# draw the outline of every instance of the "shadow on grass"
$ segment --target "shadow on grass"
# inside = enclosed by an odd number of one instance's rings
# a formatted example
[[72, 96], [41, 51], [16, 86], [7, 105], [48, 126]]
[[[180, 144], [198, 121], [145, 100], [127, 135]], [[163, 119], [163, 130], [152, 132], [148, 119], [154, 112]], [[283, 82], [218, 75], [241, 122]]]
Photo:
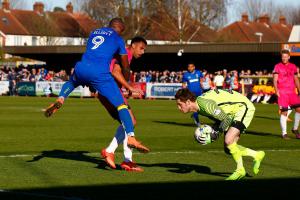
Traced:
[[263, 116], [255, 115], [255, 118], [259, 118], [263, 119], [274, 120], [278, 121], [281, 119], [279, 117], [275, 117]]
[[151, 121], [155, 123], [166, 124], [170, 125], [183, 126], [191, 127], [195, 127], [197, 126], [193, 123], [183, 123], [171, 121], [159, 121], [153, 120], [155, 121]]
[[57, 158], [62, 159], [79, 161], [88, 162], [92, 163], [97, 164], [97, 167], [95, 168], [106, 169], [107, 164], [103, 160], [99, 159], [101, 158], [93, 157], [85, 154], [90, 153], [87, 151], [74, 151], [56, 150], [52, 150], [50, 151], [42, 151], [40, 155], [35, 156], [32, 160], [26, 161], [29, 162], [35, 162], [40, 160], [44, 158]]
[[7, 191], [0, 191], [0, 197], [2, 199], [52, 199], [86, 200], [89, 199], [133, 199], [133, 195], [137, 199], [205, 199], [265, 199], [286, 199], [287, 196], [291, 196], [298, 195], [298, 190], [295, 188], [299, 188], [300, 184], [300, 178], [287, 179], [283, 178], [281, 179], [266, 179], [262, 180], [258, 179], [248, 179], [237, 182], [217, 181], [197, 181], [175, 182], [153, 183], [126, 184], [104, 185], [82, 186], [57, 187], [55, 188], [28, 189], [22, 189]]
[[281, 134], [275, 135], [276, 134], [262, 132], [250, 131], [246, 130], [246, 134], [254, 135], [259, 136], [268, 137], [272, 137], [281, 138]]
[[230, 173], [216, 172], [212, 172], [210, 168], [206, 166], [197, 165], [193, 164], [172, 163], [163, 163], [147, 164], [139, 163], [140, 166], [147, 167], [158, 167], [169, 168], [168, 171], [171, 172], [175, 173], [182, 174], [190, 173], [194, 171], [198, 173], [205, 174], [209, 174], [224, 177], [226, 177], [231, 174]]
[[[151, 122], [158, 123], [172, 125], [181, 126], [194, 127], [196, 128], [197, 126], [193, 123], [185, 123], [170, 121], [155, 121], [157, 120]], [[211, 126], [214, 124], [211, 123], [204, 123], [207, 124]]]

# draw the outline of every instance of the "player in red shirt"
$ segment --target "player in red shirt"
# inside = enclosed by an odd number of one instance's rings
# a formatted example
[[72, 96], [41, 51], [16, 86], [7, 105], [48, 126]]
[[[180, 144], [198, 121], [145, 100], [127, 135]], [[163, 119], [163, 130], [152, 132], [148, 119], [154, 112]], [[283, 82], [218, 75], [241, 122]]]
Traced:
[[[144, 170], [135, 164], [132, 159], [132, 149], [128, 147], [127, 142], [127, 136], [121, 123], [116, 132], [116, 133], [109, 146], [101, 151], [102, 156], [110, 167], [114, 169], [116, 168], [114, 161], [114, 153], [118, 146], [118, 145], [123, 143], [124, 155], [124, 160], [121, 164], [121, 168], [127, 171], [134, 171], [141, 172]], [[131, 40], [131, 45], [126, 49], [128, 54], [128, 60], [130, 64], [133, 57], [137, 58], [141, 57], [144, 53], [147, 43], [145, 39], [141, 37], [136, 37]], [[119, 84], [120, 88], [123, 86], [130, 91], [134, 91], [128, 83], [124, 78], [122, 74], [122, 70], [121, 66], [118, 61], [118, 59], [113, 59], [111, 63], [111, 70], [112, 74], [116, 80]], [[114, 106], [102, 95], [98, 95], [99, 100], [105, 107], [112, 117], [120, 122], [119, 115], [118, 117], [118, 112]], [[136, 123], [136, 119], [133, 114], [132, 110], [128, 104], [127, 100], [124, 98], [126, 105], [128, 105], [129, 112], [131, 116], [134, 126]], [[145, 149], [147, 150], [143, 152], [146, 153], [150, 150]]]
[[289, 62], [290, 56], [290, 52], [287, 50], [281, 50], [281, 62], [275, 65], [273, 72], [273, 79], [275, 91], [278, 98], [278, 104], [281, 111], [280, 119], [280, 123], [282, 131], [282, 139], [290, 139], [287, 135], [287, 112], [289, 106], [295, 110], [295, 114], [294, 125], [292, 131], [296, 136], [297, 139], [300, 139], [300, 135], [298, 129], [300, 117], [300, 99], [296, 92], [295, 87], [300, 91], [300, 85], [297, 72], [297, 68], [295, 64]]

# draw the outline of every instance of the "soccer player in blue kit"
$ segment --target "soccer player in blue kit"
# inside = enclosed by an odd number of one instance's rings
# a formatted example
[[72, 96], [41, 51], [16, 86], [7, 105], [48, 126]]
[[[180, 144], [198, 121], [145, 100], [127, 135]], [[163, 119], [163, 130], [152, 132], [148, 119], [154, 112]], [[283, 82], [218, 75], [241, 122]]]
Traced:
[[129, 66], [127, 53], [124, 40], [119, 35], [125, 30], [125, 23], [119, 18], [115, 18], [110, 21], [109, 26], [97, 29], [91, 33], [87, 42], [86, 50], [82, 57], [81, 61], [77, 62], [75, 66], [74, 71], [69, 81], [64, 84], [60, 92], [58, 100], [47, 108], [45, 114], [48, 117], [61, 107], [64, 101], [74, 89], [80, 85], [85, 85], [90, 86], [97, 90], [99, 94], [105, 97], [118, 111], [119, 118], [124, 129], [128, 137], [127, 144], [130, 148], [135, 148], [143, 152], [149, 152], [149, 149], [136, 140], [134, 136], [134, 126], [127, 106], [124, 101], [122, 94], [110, 71], [110, 64], [112, 59], [115, 54], [119, 54], [122, 66], [123, 73], [127, 81], [130, 74], [130, 70]]
[[[183, 74], [182, 82], [182, 86], [183, 88], [187, 88], [193, 93], [197, 96], [201, 96], [203, 92], [202, 90], [201, 83], [201, 78], [205, 77], [201, 74], [203, 73], [198, 70], [195, 69], [195, 65], [193, 62], [189, 62], [188, 65], [187, 71], [188, 69], [188, 71]], [[199, 122], [198, 112], [194, 112], [192, 115], [193, 118], [196, 125], [199, 126], [200, 126], [200, 120]]]

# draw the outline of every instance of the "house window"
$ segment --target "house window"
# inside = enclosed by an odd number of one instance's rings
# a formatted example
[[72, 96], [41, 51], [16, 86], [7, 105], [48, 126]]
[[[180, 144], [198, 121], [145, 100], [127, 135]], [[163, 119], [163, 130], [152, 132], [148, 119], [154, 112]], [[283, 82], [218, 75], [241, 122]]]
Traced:
[[2, 17], [2, 22], [6, 25], [10, 24], [9, 23], [8, 19], [6, 17]]
[[37, 46], [37, 38], [38, 37], [34, 36], [32, 38], [32, 44], [33, 46]]
[[67, 38], [67, 45], [73, 45], [74, 41], [73, 42], [73, 38]]
[[14, 39], [14, 44], [15, 46], [19, 46], [22, 45], [22, 40], [21, 36], [15, 36]]

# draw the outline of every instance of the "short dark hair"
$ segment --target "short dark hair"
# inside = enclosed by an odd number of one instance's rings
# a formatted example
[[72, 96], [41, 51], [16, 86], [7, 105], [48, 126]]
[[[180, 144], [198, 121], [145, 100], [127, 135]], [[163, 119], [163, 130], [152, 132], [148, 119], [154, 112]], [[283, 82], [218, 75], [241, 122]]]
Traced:
[[190, 65], [191, 64], [195, 66], [195, 62], [192, 60], [190, 60], [190, 62], [189, 60], [187, 64]]
[[147, 42], [144, 38], [140, 36], [137, 36], [131, 39], [131, 45], [135, 43], [143, 42], [146, 46], [147, 44]]
[[197, 101], [196, 100], [196, 95], [189, 90], [190, 89], [184, 88], [183, 89], [179, 89], [176, 93], [175, 95], [175, 99], [178, 100], [178, 99], [183, 102], [187, 102], [185, 101], [189, 100], [193, 102]]
[[125, 28], [125, 25], [122, 19], [118, 17], [111, 19], [111, 21], [109, 23], [109, 27], [115, 26], [114, 25], [114, 24], [118, 24], [116, 23], [123, 25]]
[[287, 49], [283, 49], [282, 51], [281, 49], [281, 54], [286, 54], [290, 55], [290, 51]]

